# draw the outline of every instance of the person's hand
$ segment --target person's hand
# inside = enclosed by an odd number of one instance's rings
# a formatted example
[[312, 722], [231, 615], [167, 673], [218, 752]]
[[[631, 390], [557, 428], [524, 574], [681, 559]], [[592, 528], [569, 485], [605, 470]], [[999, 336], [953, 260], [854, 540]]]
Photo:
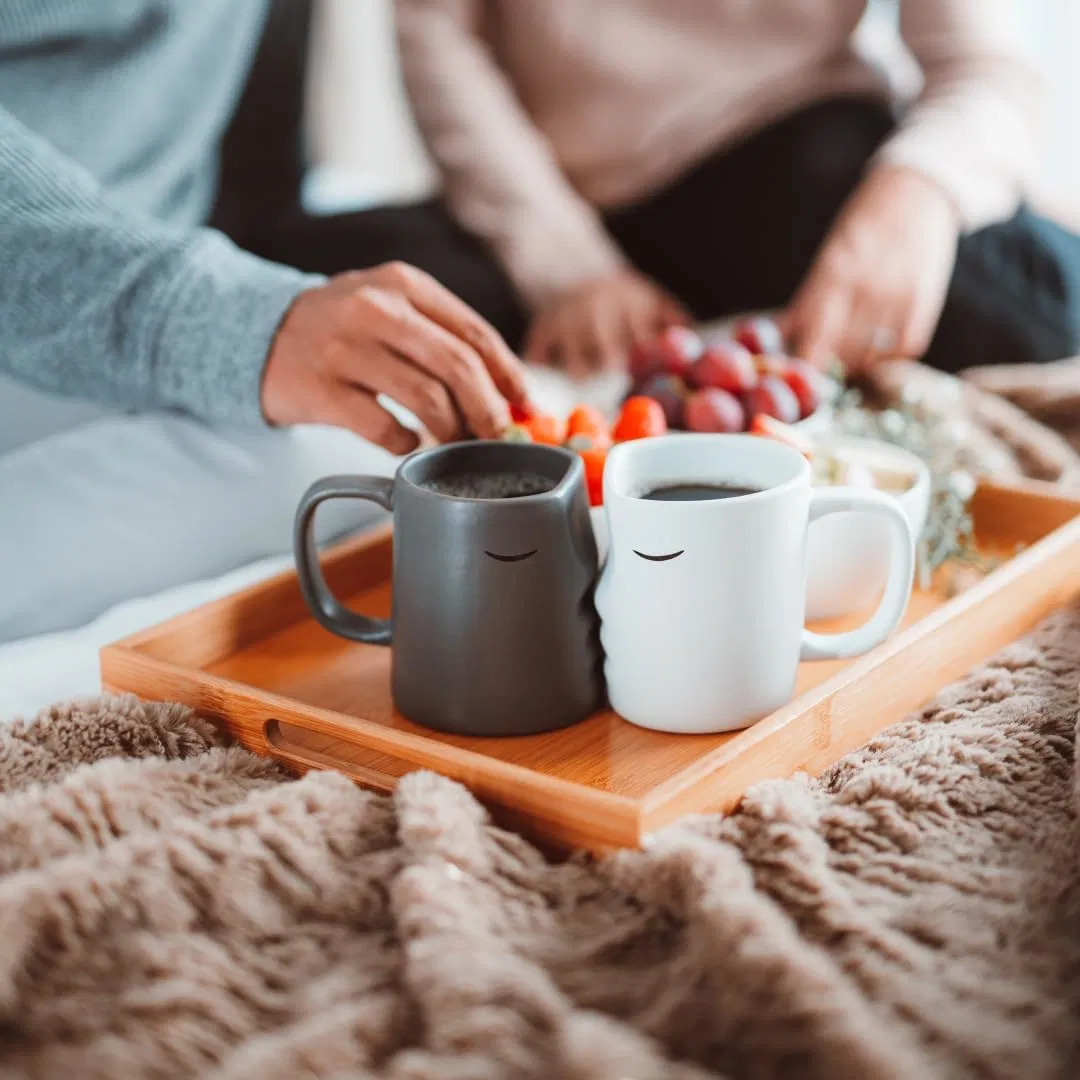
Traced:
[[626, 269], [588, 283], [558, 299], [536, 317], [530, 329], [524, 355], [529, 362], [563, 368], [573, 377], [621, 367], [632, 346], [645, 342], [669, 325], [689, 322], [689, 316], [677, 301], [644, 276], [635, 271]]
[[529, 407], [523, 367], [491, 326], [426, 273], [404, 264], [390, 263], [371, 270], [347, 272], [297, 297], [276, 334], [264, 371], [261, 400], [264, 418], [275, 427], [313, 422], [347, 428], [399, 455], [415, 449], [418, 438], [377, 403], [381, 393], [412, 412], [437, 440], [447, 442], [473, 435], [496, 438], [510, 422], [510, 404]]
[[933, 181], [907, 168], [881, 165], [873, 170], [848, 201], [781, 322], [792, 353], [822, 366], [836, 358], [850, 370], [857, 370], [882, 358], [920, 358], [928, 348], [942, 311], [955, 261], [959, 227], [956, 211], [946, 194]]

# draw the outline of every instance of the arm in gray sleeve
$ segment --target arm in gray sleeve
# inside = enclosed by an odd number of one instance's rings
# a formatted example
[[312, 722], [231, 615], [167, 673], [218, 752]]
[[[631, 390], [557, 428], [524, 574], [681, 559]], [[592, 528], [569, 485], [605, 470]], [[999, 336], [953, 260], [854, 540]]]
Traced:
[[296, 295], [322, 280], [251, 256], [214, 230], [174, 228], [126, 211], [102, 193], [93, 178], [0, 108], [0, 371], [37, 388], [121, 408], [182, 410], [215, 424], [246, 426], [262, 425], [260, 398], [262, 370], [273, 336]]

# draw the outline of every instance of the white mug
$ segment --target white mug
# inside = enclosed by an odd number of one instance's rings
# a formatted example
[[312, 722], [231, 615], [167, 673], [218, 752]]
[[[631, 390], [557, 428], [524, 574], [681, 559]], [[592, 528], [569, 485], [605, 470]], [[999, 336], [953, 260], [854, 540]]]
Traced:
[[[692, 434], [639, 439], [615, 446], [605, 465], [604, 496], [610, 547], [596, 591], [609, 699], [616, 712], [639, 726], [668, 732], [705, 733], [741, 729], [791, 700], [800, 660], [837, 659], [863, 654], [884, 640], [901, 622], [910, 594], [914, 570], [914, 537], [909, 520], [894, 498], [871, 489], [812, 488], [809, 464], [797, 451], [779, 442], [754, 436]], [[810, 522], [829, 514], [862, 510], [880, 515], [890, 529], [890, 566], [886, 588], [876, 612], [859, 628], [835, 634], [818, 634], [804, 628], [807, 537]], [[720, 485], [754, 489], [750, 494], [694, 501], [655, 501], [641, 497], [661, 487], [684, 484]]]

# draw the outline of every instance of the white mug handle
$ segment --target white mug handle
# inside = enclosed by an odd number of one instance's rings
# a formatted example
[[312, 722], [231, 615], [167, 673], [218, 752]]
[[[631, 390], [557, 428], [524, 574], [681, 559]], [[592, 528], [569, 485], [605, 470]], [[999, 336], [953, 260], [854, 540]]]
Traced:
[[882, 642], [899, 625], [907, 606], [913, 582], [915, 561], [915, 540], [911, 523], [896, 499], [879, 491], [842, 488], [814, 489], [809, 518], [810, 523], [829, 514], [852, 511], [875, 513], [884, 518], [889, 525], [889, 574], [883, 596], [876, 610], [867, 622], [853, 630], [830, 634], [821, 634], [803, 628], [801, 660], [825, 660], [849, 658], [866, 653]]

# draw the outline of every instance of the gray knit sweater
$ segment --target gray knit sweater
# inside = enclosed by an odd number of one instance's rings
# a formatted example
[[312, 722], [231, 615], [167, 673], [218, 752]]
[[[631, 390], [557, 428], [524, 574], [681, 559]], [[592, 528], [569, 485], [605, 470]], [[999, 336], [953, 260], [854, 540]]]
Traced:
[[131, 409], [178, 409], [221, 424], [260, 424], [259, 392], [262, 368], [274, 332], [296, 294], [317, 280], [243, 253], [221, 235], [204, 227], [214, 192], [217, 146], [237, 100], [265, 17], [266, 0], [0, 0], [0, 371], [42, 389]]

